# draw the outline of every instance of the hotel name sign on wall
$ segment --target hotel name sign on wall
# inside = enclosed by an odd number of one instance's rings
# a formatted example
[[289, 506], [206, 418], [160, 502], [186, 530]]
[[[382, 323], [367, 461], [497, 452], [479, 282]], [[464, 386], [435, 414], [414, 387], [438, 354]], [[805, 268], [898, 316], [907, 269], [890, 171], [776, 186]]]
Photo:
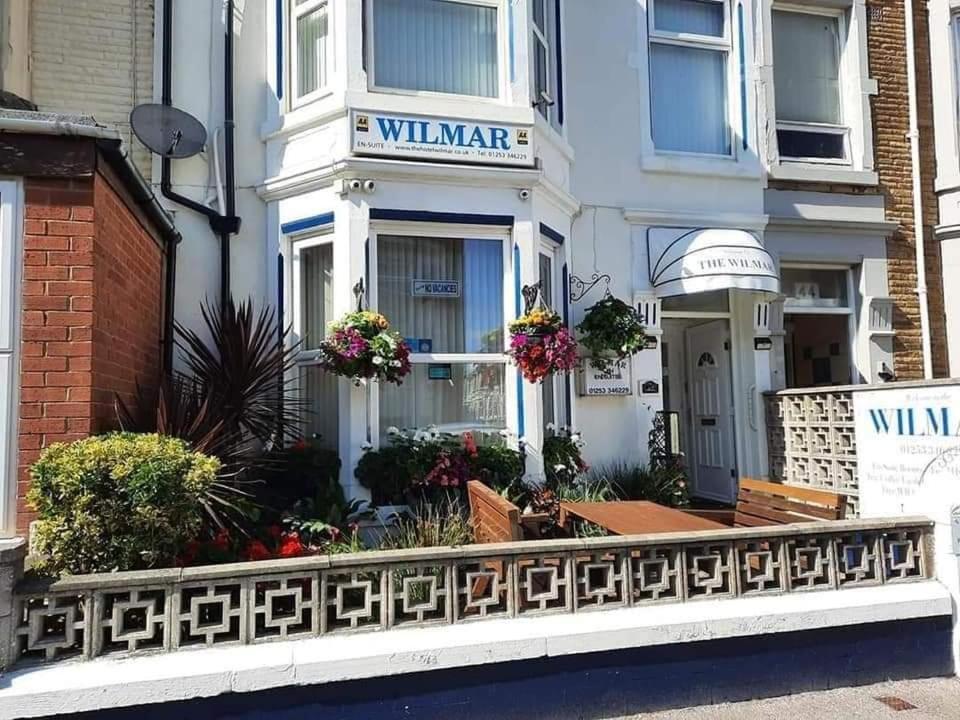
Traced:
[[475, 163], [531, 167], [535, 164], [532, 143], [532, 131], [530, 127], [498, 123], [480, 123], [436, 117], [396, 115], [355, 110], [352, 115], [351, 150], [357, 154], [391, 157], [401, 157], [449, 162]]

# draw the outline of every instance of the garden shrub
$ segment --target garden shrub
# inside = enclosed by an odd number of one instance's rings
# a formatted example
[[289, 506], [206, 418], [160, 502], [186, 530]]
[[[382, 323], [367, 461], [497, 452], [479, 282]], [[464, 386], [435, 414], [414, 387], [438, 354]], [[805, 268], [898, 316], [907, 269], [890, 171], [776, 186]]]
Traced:
[[219, 460], [191, 451], [184, 440], [153, 434], [114, 433], [48, 447], [31, 469], [33, 481], [27, 500], [39, 515], [35, 531], [36, 550], [41, 557], [36, 569], [53, 574], [99, 572], [171, 565], [187, 544], [197, 536], [203, 520], [205, 496], [217, 479]]
[[627, 500], [645, 500], [672, 507], [683, 507], [689, 505], [689, 498], [687, 476], [682, 464], [678, 463], [669, 465], [653, 464], [646, 466], [619, 463], [597, 468], [591, 471], [589, 477], [594, 480], [602, 480], [610, 484], [618, 495]]

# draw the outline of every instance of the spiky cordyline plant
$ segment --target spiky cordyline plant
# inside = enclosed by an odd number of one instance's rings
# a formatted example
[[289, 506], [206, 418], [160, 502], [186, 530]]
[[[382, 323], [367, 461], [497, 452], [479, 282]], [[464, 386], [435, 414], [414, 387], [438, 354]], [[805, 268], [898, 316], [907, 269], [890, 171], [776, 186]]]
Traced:
[[248, 488], [257, 481], [250, 478], [259, 470], [269, 470], [270, 461], [260, 450], [260, 444], [270, 447], [296, 435], [300, 419], [300, 403], [292, 396], [288, 380], [298, 348], [285, 342], [288, 331], [280, 335], [273, 310], [263, 309], [256, 316], [250, 301], [237, 305], [231, 300], [224, 312], [207, 303], [201, 309], [210, 340], [205, 342], [199, 334], [180, 324], [176, 325], [177, 340], [187, 372], [164, 377], [156, 393], [148, 394], [138, 387], [135, 407], [130, 408], [117, 396], [118, 421], [123, 429], [142, 432], [156, 432], [187, 440], [193, 449], [219, 458], [223, 467], [218, 479], [205, 499], [206, 510], [216, 525], [242, 525], [253, 509], [253, 495]]
[[206, 341], [196, 332], [180, 323], [176, 324], [176, 342], [188, 371], [217, 416], [222, 419], [226, 430], [248, 434], [269, 446], [280, 444], [287, 439], [296, 439], [301, 421], [301, 409], [291, 390], [289, 382], [300, 344], [289, 344], [280, 339], [274, 309], [264, 307], [256, 315], [251, 301], [242, 302], [238, 307], [231, 298], [224, 311], [206, 303], [200, 307], [210, 340]]

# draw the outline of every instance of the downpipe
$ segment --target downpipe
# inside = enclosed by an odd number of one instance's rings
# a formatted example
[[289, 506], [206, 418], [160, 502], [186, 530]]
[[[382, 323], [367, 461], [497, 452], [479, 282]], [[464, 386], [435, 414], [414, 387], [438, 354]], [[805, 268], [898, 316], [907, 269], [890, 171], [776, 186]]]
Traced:
[[[230, 283], [230, 244], [232, 235], [239, 231], [241, 220], [236, 214], [236, 190], [235, 185], [233, 43], [234, 0], [228, 0], [226, 7], [224, 54], [224, 126], [226, 190], [225, 214], [172, 190], [172, 161], [168, 158], [161, 158], [161, 194], [166, 198], [206, 217], [214, 234], [219, 238], [220, 250], [220, 308], [225, 310], [231, 294]], [[173, 4], [176, 0], [164, 0], [162, 15], [162, 82], [161, 103], [169, 107], [173, 105], [172, 92]], [[176, 258], [172, 256], [167, 273], [175, 272]], [[173, 318], [171, 314], [169, 331], [172, 338]]]

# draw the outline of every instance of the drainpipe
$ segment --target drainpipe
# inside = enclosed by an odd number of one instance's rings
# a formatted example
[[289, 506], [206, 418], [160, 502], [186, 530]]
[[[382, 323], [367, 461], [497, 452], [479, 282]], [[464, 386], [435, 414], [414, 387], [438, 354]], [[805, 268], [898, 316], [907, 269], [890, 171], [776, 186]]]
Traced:
[[907, 136], [910, 140], [913, 202], [913, 213], [916, 259], [917, 285], [916, 289], [919, 305], [923, 366], [925, 379], [931, 379], [933, 375], [928, 294], [926, 279], [925, 251], [920, 153], [920, 145], [916, 73], [913, 0], [904, 0], [906, 53], [909, 113], [909, 130]]
[[[228, 0], [226, 21], [224, 86], [225, 108], [225, 159], [227, 179], [225, 215], [173, 190], [171, 176], [171, 159], [161, 157], [161, 192], [163, 196], [206, 217], [213, 231], [220, 238], [220, 308], [225, 310], [230, 294], [230, 237], [240, 229], [240, 218], [235, 215], [235, 205], [233, 119], [233, 0]], [[162, 84], [161, 103], [172, 107], [172, 66], [173, 0], [164, 0], [162, 18]], [[175, 257], [171, 268], [175, 271]]]

